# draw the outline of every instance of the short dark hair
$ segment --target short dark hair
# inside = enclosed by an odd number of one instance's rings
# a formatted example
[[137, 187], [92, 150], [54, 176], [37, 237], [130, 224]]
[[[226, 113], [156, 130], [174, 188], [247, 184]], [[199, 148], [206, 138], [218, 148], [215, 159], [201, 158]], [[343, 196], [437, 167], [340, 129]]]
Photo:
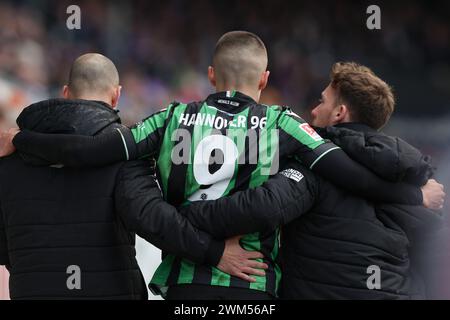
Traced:
[[78, 96], [87, 93], [105, 93], [113, 87], [119, 85], [119, 75], [117, 69], [112, 61], [103, 55], [96, 53], [89, 53], [81, 56], [73, 62], [69, 75], [68, 86], [73, 95]]
[[234, 83], [239, 85], [244, 84], [248, 84], [259, 80], [260, 74], [266, 70], [268, 61], [266, 48], [262, 40], [256, 34], [245, 31], [231, 31], [223, 35], [218, 41], [215, 47], [213, 58], [213, 66], [215, 69], [217, 77], [227, 83]]
[[337, 92], [338, 102], [346, 104], [349, 109], [352, 120], [364, 123], [376, 130], [381, 129], [388, 121], [394, 110], [395, 104], [395, 99], [392, 88], [385, 82], [377, 76], [369, 68], [354, 62], [338, 62], [333, 65], [330, 75], [331, 85]]

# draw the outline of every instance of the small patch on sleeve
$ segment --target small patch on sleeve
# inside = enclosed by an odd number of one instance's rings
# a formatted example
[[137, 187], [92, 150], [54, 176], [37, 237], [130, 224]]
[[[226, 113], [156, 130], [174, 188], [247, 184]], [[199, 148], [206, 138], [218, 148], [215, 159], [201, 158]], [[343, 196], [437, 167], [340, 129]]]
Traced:
[[304, 177], [302, 173], [294, 169], [286, 169], [280, 172], [280, 173], [288, 178], [293, 180], [297, 182], [300, 182], [303, 178]]
[[316, 141], [321, 141], [323, 140], [321, 136], [307, 123], [302, 123], [304, 124], [299, 125], [300, 129], [308, 135], [313, 139]]

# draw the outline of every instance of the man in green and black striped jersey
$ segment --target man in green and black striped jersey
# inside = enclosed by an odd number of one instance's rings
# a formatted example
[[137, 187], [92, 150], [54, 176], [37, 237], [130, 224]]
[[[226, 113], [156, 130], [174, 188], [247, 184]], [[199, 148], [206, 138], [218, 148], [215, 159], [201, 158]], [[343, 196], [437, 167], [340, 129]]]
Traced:
[[[268, 77], [266, 48], [260, 39], [250, 33], [228, 33], [218, 41], [212, 65], [209, 70], [209, 77], [219, 92], [211, 95], [204, 101], [187, 104], [172, 103], [167, 109], [148, 118], [131, 129], [139, 155], [147, 155], [159, 148], [157, 163], [164, 197], [170, 204], [181, 205], [188, 201], [213, 200], [236, 191], [258, 186], [268, 179], [269, 175], [278, 171], [279, 159], [296, 152], [303, 153], [303, 158], [310, 166], [323, 155], [338, 147], [327, 143], [302, 120], [286, 108], [258, 104], [260, 92], [266, 86]], [[255, 276], [256, 282], [252, 283], [233, 277], [213, 267], [199, 265], [172, 255], [166, 255], [151, 281], [153, 287], [163, 288], [184, 284], [196, 284], [256, 289], [276, 296], [277, 288], [281, 275], [279, 266], [275, 263], [278, 252], [278, 231], [269, 233], [245, 235], [240, 242], [245, 249], [259, 251], [265, 256], [265, 261], [269, 266], [265, 276]], [[222, 89], [239, 88], [239, 92], [235, 90], [222, 91]], [[283, 142], [278, 150], [278, 138]]]
[[[103, 165], [118, 161], [154, 156], [157, 160], [157, 170], [165, 200], [174, 205], [185, 205], [192, 201], [217, 199], [233, 192], [259, 186], [278, 170], [280, 162], [293, 155], [306, 166], [339, 186], [373, 200], [411, 204], [425, 203], [420, 189], [412, 186], [388, 183], [353, 161], [341, 150], [333, 144], [324, 140], [304, 121], [285, 107], [258, 104], [261, 92], [266, 86], [269, 75], [267, 69], [267, 51], [261, 39], [252, 33], [239, 31], [227, 33], [219, 39], [215, 49], [212, 66], [208, 69], [208, 76], [217, 93], [211, 95], [203, 101], [186, 104], [174, 102], [164, 110], [149, 117], [128, 130], [119, 130], [113, 134], [91, 137], [68, 135], [56, 135], [22, 132], [15, 137], [14, 143], [18, 149], [56, 163], [72, 166], [84, 166]], [[196, 264], [172, 255], [165, 255], [151, 282], [151, 288], [172, 298], [225, 298], [234, 299], [254, 297], [260, 299], [275, 298], [281, 274], [276, 261], [278, 253], [278, 230], [267, 233], [257, 233], [246, 235], [240, 240], [244, 249], [260, 251], [269, 267], [264, 276], [257, 276], [255, 282], [248, 282], [229, 275], [214, 267]]]
[[[257, 104], [252, 98], [240, 92], [226, 91], [210, 95], [204, 102], [185, 104], [172, 104], [167, 109], [145, 120], [131, 129], [134, 139], [137, 143], [138, 154], [148, 155], [153, 147], [148, 143], [149, 139], [161, 144], [157, 162], [164, 197], [170, 204], [183, 205], [188, 201], [213, 200], [236, 191], [258, 186], [268, 179], [271, 172], [277, 173], [279, 157], [283, 158], [296, 152], [305, 154], [303, 158], [310, 166], [323, 155], [338, 147], [327, 143], [311, 130], [303, 120], [293, 115], [288, 109], [277, 106], [266, 106]], [[207, 266], [197, 266], [190, 262], [170, 255], [165, 257], [152, 279], [152, 284], [163, 287], [190, 283], [248, 288], [267, 292], [275, 296], [281, 274], [278, 266], [275, 262], [278, 252], [278, 232], [262, 234], [257, 233], [244, 236], [240, 241], [245, 249], [259, 251], [266, 257], [265, 261], [269, 266], [265, 277], [256, 277], [256, 282], [251, 283], [232, 277], [214, 268]], [[278, 140], [284, 141], [278, 149]]]

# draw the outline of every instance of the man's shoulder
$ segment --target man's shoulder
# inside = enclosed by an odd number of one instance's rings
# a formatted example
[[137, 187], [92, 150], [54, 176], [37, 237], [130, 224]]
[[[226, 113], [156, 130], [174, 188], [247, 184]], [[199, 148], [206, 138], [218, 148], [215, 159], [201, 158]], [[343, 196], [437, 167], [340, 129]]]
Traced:
[[258, 107], [263, 108], [267, 110], [267, 112], [271, 112], [284, 113], [291, 114], [289, 113], [296, 114], [292, 111], [291, 107], [285, 105], [271, 104], [273, 105], [263, 104], [257, 104], [254, 106]]
[[268, 118], [276, 119], [276, 121], [281, 125], [288, 125], [288, 126], [293, 124], [298, 125], [302, 125], [309, 126], [306, 128], [301, 128], [307, 130], [313, 130], [305, 120], [289, 106], [285, 105], [261, 105], [266, 108], [266, 114]]

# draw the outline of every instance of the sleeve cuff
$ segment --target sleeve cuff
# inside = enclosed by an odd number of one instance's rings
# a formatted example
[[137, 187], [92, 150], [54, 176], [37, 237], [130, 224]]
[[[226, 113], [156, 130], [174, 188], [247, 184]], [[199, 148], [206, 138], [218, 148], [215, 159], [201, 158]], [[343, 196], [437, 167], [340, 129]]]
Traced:
[[27, 131], [28, 130], [24, 129], [22, 130], [16, 134], [12, 140], [13, 145], [18, 149], [20, 148], [21, 144], [22, 138], [26, 137]]
[[9, 264], [9, 260], [7, 252], [1, 251], [0, 252], [0, 265], [7, 265]]
[[416, 196], [418, 203], [417, 201], [417, 205], [421, 206], [425, 205], [423, 203], [424, 198], [423, 200], [423, 194], [421, 188], [416, 188], [417, 192], [417, 196]]
[[217, 266], [219, 263], [222, 257], [225, 247], [225, 240], [219, 241], [212, 239], [206, 252], [204, 262], [206, 265], [213, 266]]

